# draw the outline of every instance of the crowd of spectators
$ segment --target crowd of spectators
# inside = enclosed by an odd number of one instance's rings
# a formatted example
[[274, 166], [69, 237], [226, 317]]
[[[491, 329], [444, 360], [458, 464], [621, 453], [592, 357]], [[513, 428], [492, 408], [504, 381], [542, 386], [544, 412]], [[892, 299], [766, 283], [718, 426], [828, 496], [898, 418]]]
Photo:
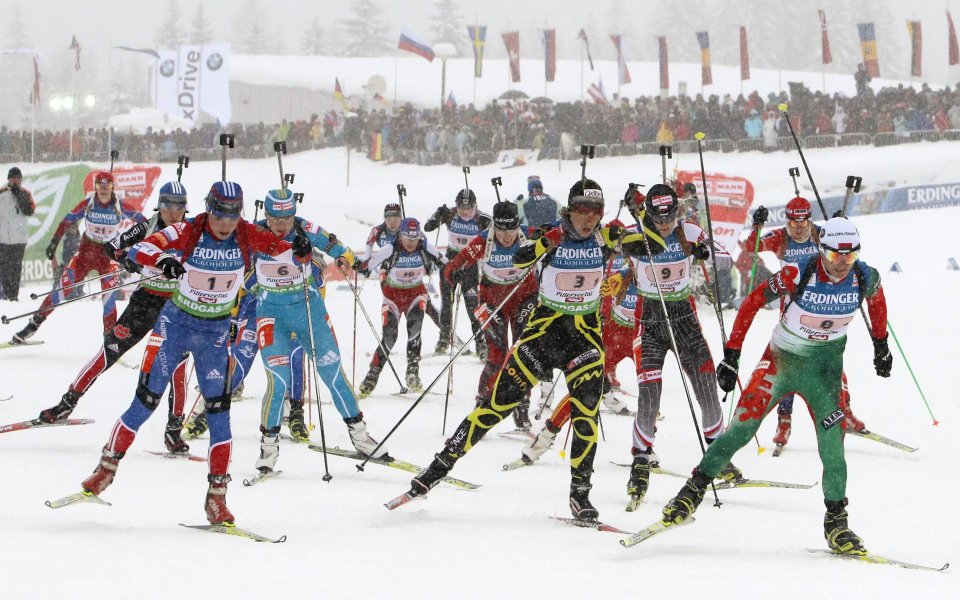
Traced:
[[[401, 160], [404, 153], [436, 154], [490, 152], [516, 148], [540, 152], [541, 157], [556, 157], [563, 133], [580, 143], [609, 144], [670, 143], [692, 139], [695, 132], [704, 130], [711, 140], [761, 139], [763, 148], [776, 149], [778, 138], [790, 134], [778, 105], [787, 101], [792, 122], [799, 136], [849, 134], [910, 136], [910, 132], [960, 130], [960, 86], [934, 91], [925, 83], [919, 91], [902, 85], [874, 91], [867, 85], [858, 85], [858, 95], [813, 93], [797, 83], [790, 90], [764, 97], [755, 91], [745, 96], [711, 95], [623, 98], [607, 103], [586, 102], [556, 103], [547, 98], [500, 98], [479, 109], [470, 104], [427, 109], [405, 104], [388, 113], [387, 109], [341, 111], [273, 124], [232, 124], [229, 129], [236, 134], [239, 156], [269, 155], [274, 141], [287, 141], [289, 151], [347, 145], [364, 152], [378, 139], [384, 160]], [[149, 130], [141, 134], [103, 129], [76, 129], [71, 136], [68, 131], [36, 131], [34, 151], [37, 161], [96, 160], [106, 155], [109, 148], [119, 149], [125, 161], [174, 161], [179, 153], [215, 152], [219, 127], [212, 124], [191, 130]], [[31, 131], [12, 131], [4, 127], [0, 129], [0, 155], [7, 163], [28, 160], [31, 155]]]

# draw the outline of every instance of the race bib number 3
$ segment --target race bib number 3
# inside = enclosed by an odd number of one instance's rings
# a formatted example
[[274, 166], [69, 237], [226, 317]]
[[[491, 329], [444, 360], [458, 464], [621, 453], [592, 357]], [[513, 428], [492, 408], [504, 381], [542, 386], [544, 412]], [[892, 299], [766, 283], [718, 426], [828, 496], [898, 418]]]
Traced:
[[556, 277], [555, 284], [557, 289], [563, 291], [578, 291], [589, 290], [595, 287], [602, 277], [602, 273], [571, 273], [559, 272]]

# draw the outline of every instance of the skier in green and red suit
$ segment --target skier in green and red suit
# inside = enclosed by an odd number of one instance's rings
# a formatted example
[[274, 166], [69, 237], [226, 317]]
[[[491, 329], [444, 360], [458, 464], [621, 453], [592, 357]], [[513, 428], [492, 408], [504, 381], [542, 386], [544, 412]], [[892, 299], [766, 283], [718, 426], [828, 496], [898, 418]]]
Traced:
[[711, 482], [737, 451], [750, 441], [765, 416], [785, 394], [796, 393], [804, 398], [814, 416], [820, 457], [823, 465], [822, 483], [826, 508], [823, 533], [831, 550], [846, 554], [866, 554], [863, 540], [848, 528], [845, 496], [847, 471], [843, 446], [845, 413], [840, 407], [841, 379], [847, 327], [856, 319], [861, 303], [865, 300], [869, 311], [876, 373], [883, 378], [890, 375], [892, 360], [887, 341], [885, 300], [878, 271], [858, 259], [861, 237], [851, 221], [839, 216], [826, 222], [820, 232], [819, 254], [787, 266], [756, 288], [740, 307], [725, 352], [725, 358], [717, 368], [718, 384], [725, 391], [732, 391], [735, 387], [742, 344], [755, 315], [762, 306], [782, 297], [790, 297], [766, 349], [742, 395], [730, 427], [710, 445], [705, 455], [679, 493], [663, 508], [663, 523], [673, 525], [683, 523], [695, 512]]

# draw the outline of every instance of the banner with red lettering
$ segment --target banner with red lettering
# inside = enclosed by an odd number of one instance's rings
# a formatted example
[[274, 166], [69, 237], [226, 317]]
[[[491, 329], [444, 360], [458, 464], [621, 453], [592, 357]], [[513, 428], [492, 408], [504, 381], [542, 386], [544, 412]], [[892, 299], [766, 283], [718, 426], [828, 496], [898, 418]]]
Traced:
[[[754, 197], [754, 189], [752, 183], [744, 177], [726, 175], [719, 173], [706, 173], [706, 180], [714, 240], [731, 254], [735, 253], [741, 232], [748, 218], [748, 213]], [[704, 198], [703, 181], [700, 171], [681, 171], [676, 174], [676, 179], [683, 183], [693, 183], [696, 187], [698, 196], [703, 203]], [[706, 227], [705, 222], [700, 225]]]
[[[129, 167], [115, 167], [113, 171], [114, 183], [114, 192], [124, 205], [140, 212], [146, 212], [153, 209], [153, 205], [148, 206], [148, 200], [161, 173], [161, 168], [157, 166], [149, 166], [138, 165]], [[83, 179], [83, 189], [85, 195], [94, 191], [93, 179], [96, 171], [89, 171]]]

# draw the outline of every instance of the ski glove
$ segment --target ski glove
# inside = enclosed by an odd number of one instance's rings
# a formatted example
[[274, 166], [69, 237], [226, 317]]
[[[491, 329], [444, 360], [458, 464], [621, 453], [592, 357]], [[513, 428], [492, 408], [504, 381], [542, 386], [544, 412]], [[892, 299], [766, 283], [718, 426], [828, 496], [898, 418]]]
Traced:
[[368, 261], [363, 261], [359, 261], [354, 265], [354, 269], [358, 272], [365, 277], [370, 277], [370, 270], [368, 265]]
[[293, 254], [298, 258], [305, 261], [307, 259], [311, 257], [313, 248], [309, 238], [300, 229], [297, 234], [292, 243]]
[[769, 215], [769, 212], [767, 208], [763, 206], [759, 206], [756, 210], [753, 215], [753, 223], [754, 227], [762, 227], [767, 220]]
[[620, 225], [616, 224], [608, 224], [609, 239], [612, 240], [618, 241], [622, 239], [626, 233], [626, 228]]
[[718, 366], [716, 370], [717, 378], [719, 387], [725, 392], [730, 392], [734, 390], [737, 382], [738, 368], [741, 351], [728, 348], [724, 350], [724, 359]]
[[892, 355], [889, 349], [888, 344], [887, 337], [882, 338], [873, 339], [874, 351], [874, 365], [877, 375], [881, 377], [889, 377], [891, 372], [892, 364]]
[[122, 256], [118, 261], [123, 269], [130, 273], [140, 273], [143, 267], [126, 256]]
[[187, 272], [183, 265], [172, 255], [164, 253], [157, 259], [155, 265], [162, 273], [166, 279], [178, 279]]
[[443, 224], [447, 223], [450, 219], [452, 215], [452, 210], [445, 205], [441, 205], [443, 206], [438, 207], [433, 216], [432, 219], [438, 222], [438, 224]]
[[698, 260], [706, 260], [710, 258], [710, 251], [706, 243], [695, 243], [691, 248], [691, 253], [694, 258]]
[[542, 236], [547, 246], [552, 248], [560, 245], [564, 239], [564, 231], [562, 227], [554, 227], [545, 232]]
[[60, 237], [53, 237], [50, 241], [45, 251], [47, 258], [52, 261], [54, 258], [60, 241]]

